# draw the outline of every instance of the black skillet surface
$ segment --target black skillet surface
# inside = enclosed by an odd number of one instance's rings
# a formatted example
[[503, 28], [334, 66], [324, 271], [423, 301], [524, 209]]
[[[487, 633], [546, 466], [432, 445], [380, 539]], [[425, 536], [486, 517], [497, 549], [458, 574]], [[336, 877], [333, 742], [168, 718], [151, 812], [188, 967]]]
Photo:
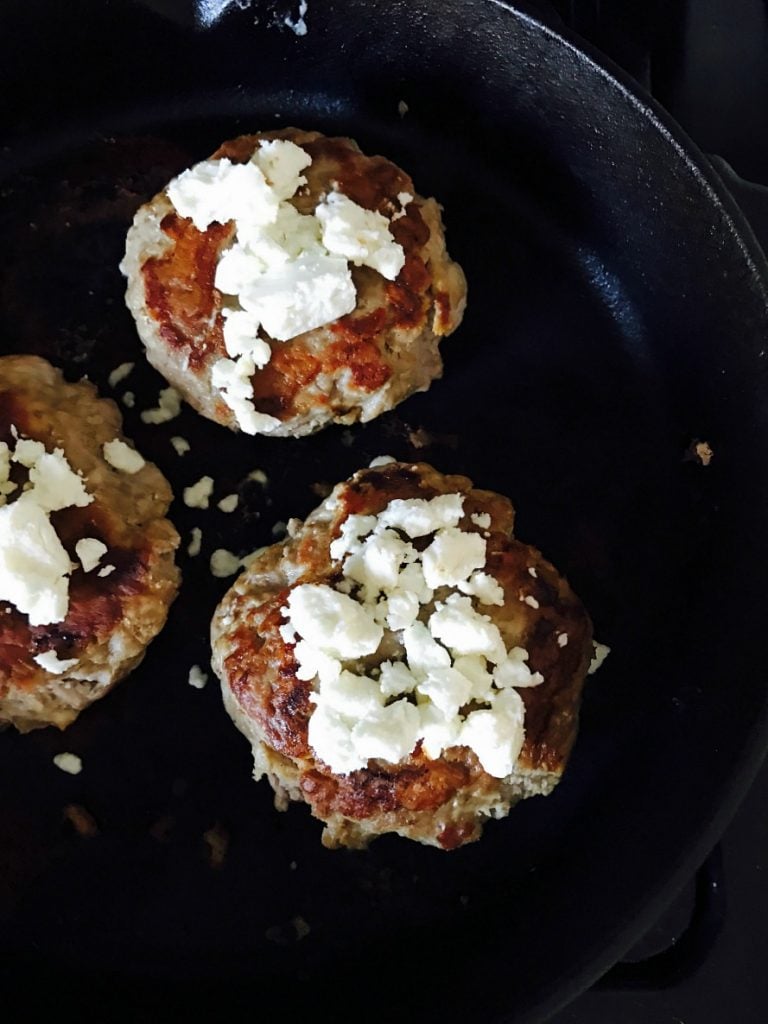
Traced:
[[[248, 1019], [269, 1009], [292, 1021], [311, 1011], [334, 1018], [539, 1021], [597, 977], [643, 930], [721, 832], [757, 766], [767, 734], [764, 652], [768, 424], [765, 400], [766, 267], [726, 194], [678, 131], [590, 58], [525, 15], [491, 3], [309, 3], [306, 37], [279, 26], [279, 3], [235, 11], [203, 34], [126, 2], [3, 6], [2, 52], [6, 111], [0, 192], [0, 351], [43, 352], [75, 378], [86, 372], [108, 394], [107, 373], [123, 360], [137, 360], [136, 371], [119, 389], [136, 392], [137, 408], [125, 411], [126, 430], [180, 489], [209, 472], [217, 499], [238, 489], [243, 500], [236, 514], [171, 509], [186, 542], [191, 526], [203, 526], [203, 555], [180, 557], [185, 580], [168, 625], [135, 675], [66, 731], [0, 737], [0, 946], [5, 1005], [27, 1020], [82, 1007], [113, 1020]], [[244, 552], [271, 540], [274, 522], [305, 514], [318, 500], [312, 485], [339, 479], [380, 453], [424, 458], [514, 498], [520, 537], [536, 544], [568, 575], [614, 653], [586, 690], [580, 736], [567, 775], [552, 798], [528, 802], [488, 829], [482, 843], [447, 855], [388, 837], [361, 853], [326, 852], [304, 807], [277, 815], [267, 786], [251, 783], [248, 746], [227, 720], [214, 684], [199, 692], [186, 685], [189, 667], [207, 662], [207, 621], [226, 584], [209, 576], [207, 558], [217, 546]], [[116, 268], [131, 212], [171, 175], [233, 133], [287, 123], [354, 135], [367, 151], [383, 151], [411, 171], [420, 189], [444, 202], [451, 252], [467, 269], [471, 297], [464, 326], [445, 346], [445, 380], [370, 425], [293, 442], [235, 437], [186, 410], [168, 425], [147, 428], [138, 418], [164, 384], [142, 361]], [[79, 838], [61, 819], [65, 804], [87, 807], [100, 829], [92, 839]], [[213, 868], [203, 834], [214, 828], [230, 837], [223, 865]], [[54, 769], [50, 758], [65, 749], [83, 757], [83, 774], [72, 778]], [[693, 439], [708, 440], [716, 456], [707, 468], [685, 457]], [[192, 451], [179, 459], [168, 442], [172, 434], [188, 437]], [[242, 480], [256, 467], [267, 471], [268, 486]]]

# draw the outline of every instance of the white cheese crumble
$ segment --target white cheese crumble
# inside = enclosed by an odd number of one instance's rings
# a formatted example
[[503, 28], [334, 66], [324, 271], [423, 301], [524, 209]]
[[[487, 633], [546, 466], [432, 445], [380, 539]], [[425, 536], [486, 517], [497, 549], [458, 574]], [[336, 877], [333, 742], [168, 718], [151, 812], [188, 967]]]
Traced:
[[180, 457], [189, 452], [191, 447], [189, 442], [186, 438], [179, 436], [174, 436], [170, 438], [170, 442], [176, 453]]
[[114, 369], [108, 376], [108, 383], [111, 388], [115, 388], [118, 384], [128, 377], [134, 368], [135, 364], [134, 362], [124, 362]]
[[188, 684], [194, 688], [203, 690], [209, 678], [207, 673], [203, 672], [199, 665], [193, 665], [189, 671], [188, 680]]
[[238, 506], [239, 502], [239, 498], [238, 494], [234, 493], [224, 497], [217, 503], [217, 507], [224, 513], [233, 513]]
[[[463, 744], [474, 750], [486, 772], [501, 778], [511, 773], [524, 740], [524, 705], [516, 689], [542, 684], [542, 675], [529, 669], [527, 652], [521, 647], [507, 648], [498, 626], [474, 606], [504, 603], [503, 589], [485, 569], [486, 541], [476, 530], [461, 530], [464, 496], [450, 493], [430, 499], [394, 499], [377, 515], [348, 515], [329, 552], [342, 571], [338, 585], [300, 584], [290, 590], [280, 631], [285, 643], [294, 645], [298, 679], [315, 681], [308, 739], [318, 757], [340, 774], [363, 768], [372, 757], [396, 762], [409, 755], [420, 740], [426, 756], [437, 759], [446, 748]], [[346, 666], [365, 658], [365, 675]]]
[[[356, 309], [357, 295], [349, 264], [370, 266], [392, 281], [404, 266], [405, 254], [390, 232], [390, 221], [380, 213], [363, 208], [335, 190], [322, 198], [312, 214], [300, 214], [289, 200], [307, 180], [302, 173], [311, 163], [310, 154], [289, 140], [262, 141], [247, 163], [234, 164], [227, 158], [203, 161], [181, 174], [168, 185], [167, 194], [177, 211], [202, 232], [213, 223], [234, 223], [234, 242], [220, 256], [214, 276], [214, 286], [230, 300], [222, 312], [224, 341], [228, 358], [219, 359], [212, 367], [211, 380], [246, 434], [270, 434], [281, 426], [279, 419], [255, 410], [251, 377], [271, 359], [271, 342], [283, 342], [334, 321]], [[401, 193], [400, 202], [413, 200], [409, 193]]]
[[202, 530], [198, 527], [193, 527], [191, 530], [189, 543], [187, 547], [187, 552], [190, 557], [195, 557], [200, 554], [202, 539]]
[[126, 391], [122, 396], [122, 402], [127, 408], [132, 409], [135, 407], [135, 394], [131, 391]]
[[388, 280], [394, 280], [402, 269], [405, 261], [404, 250], [394, 239], [390, 231], [390, 223], [386, 217], [376, 211], [365, 209], [340, 192], [331, 192], [317, 208], [315, 214], [322, 227], [322, 241], [327, 250], [350, 261], [356, 266], [367, 266], [377, 271]]
[[98, 571], [97, 576], [101, 578], [105, 578], [111, 575], [117, 568], [113, 565], [109, 564], [104, 566]]
[[181, 410], [181, 397], [178, 391], [171, 386], [160, 391], [158, 401], [158, 407], [142, 411], [141, 418], [145, 424], [158, 425], [169, 421], [178, 416]]
[[296, 36], [301, 37], [305, 36], [309, 30], [305, 19], [308, 9], [308, 5], [307, 0], [300, 0], [298, 7], [298, 15], [295, 19], [290, 16], [290, 14], [286, 14], [283, 20], [283, 25], [292, 30]]
[[396, 461], [393, 456], [383, 455], [373, 458], [369, 464], [369, 468], [378, 468], [387, 465]]
[[489, 513], [472, 513], [470, 518], [473, 523], [482, 529], [485, 530], [489, 529], [491, 525], [491, 517]]
[[64, 752], [54, 756], [52, 760], [54, 765], [62, 771], [68, 774], [75, 775], [79, 774], [82, 770], [82, 761], [80, 757], [70, 752]]
[[144, 458], [133, 448], [120, 439], [116, 438], [103, 444], [103, 454], [106, 462], [119, 471], [132, 475], [140, 471], [146, 464]]
[[76, 542], [75, 551], [84, 572], [88, 573], [95, 569], [102, 557], [108, 550], [107, 546], [102, 542], [95, 538], [84, 538]]
[[[29, 618], [30, 625], [37, 626], [61, 621], [66, 617], [69, 606], [69, 575], [74, 567], [50, 519], [50, 513], [71, 507], [85, 507], [93, 501], [93, 496], [87, 493], [83, 479], [74, 472], [61, 449], [47, 452], [42, 442], [21, 438], [14, 432], [15, 443], [13, 452], [6, 444], [0, 452], [0, 481], [7, 481], [11, 463], [18, 463], [28, 471], [28, 480], [23, 491], [14, 502], [0, 506], [0, 600], [8, 601]], [[5, 494], [13, 493], [5, 486]]]
[[59, 659], [55, 651], [50, 650], [34, 656], [33, 660], [42, 668], [46, 671], [56, 675], [62, 674], [70, 668], [78, 663], [79, 658], [65, 659]]
[[601, 666], [610, 653], [610, 647], [601, 643], [594, 641], [594, 653], [588, 669], [588, 674], [592, 676]]
[[4, 504], [6, 495], [12, 493], [16, 488], [16, 484], [9, 480], [11, 465], [11, 453], [8, 445], [5, 441], [0, 441], [0, 505]]
[[255, 481], [265, 487], [268, 485], [268, 476], [262, 469], [255, 469], [248, 474], [246, 479]]
[[225, 578], [233, 575], [239, 571], [242, 566], [239, 557], [225, 549], [221, 548], [215, 550], [212, 554], [210, 560], [210, 570], [213, 576], [217, 578]]
[[212, 478], [206, 475], [202, 477], [194, 484], [183, 489], [183, 500], [186, 505], [191, 508], [208, 509], [211, 496], [213, 492], [214, 482]]

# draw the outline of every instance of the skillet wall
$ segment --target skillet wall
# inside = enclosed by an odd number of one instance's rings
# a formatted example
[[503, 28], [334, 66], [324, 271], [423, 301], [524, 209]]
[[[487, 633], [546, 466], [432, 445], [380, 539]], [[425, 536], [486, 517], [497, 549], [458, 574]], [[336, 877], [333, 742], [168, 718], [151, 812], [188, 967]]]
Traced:
[[[441, 392], [447, 423], [462, 401], [462, 388], [483, 381], [485, 402], [473, 410], [473, 428], [493, 441], [482, 464], [465, 468], [486, 486], [515, 475], [518, 504], [526, 507], [526, 469], [560, 443], [579, 462], [578, 480], [564, 473], [564, 492], [527, 532], [558, 563], [560, 555], [614, 652], [608, 685], [590, 696], [569, 789], [561, 801], [568, 829], [541, 812], [524, 812], [519, 834], [551, 829], [552, 846], [521, 887], [515, 880], [518, 853], [491, 839], [486, 855], [498, 887], [462, 918], [460, 947], [446, 953], [440, 971], [481, 972], [490, 955], [520, 965], [502, 991], [473, 993], [474, 1010], [489, 1017], [502, 1006], [518, 1006], [516, 1020], [542, 1013], [591, 980], [626, 946], [725, 823], [765, 738], [765, 700], [758, 618], [765, 610], [760, 568], [767, 555], [762, 512], [768, 507], [764, 351], [766, 307], [760, 252], [733, 232], [730, 209], [661, 126], [585, 58], [524, 18], [489, 3], [311, 3], [303, 39], [236, 11], [206, 33], [186, 29], [137, 5], [122, 3], [4, 4], [4, 167], [12, 168], [100, 130], [111, 133], [228, 117], [250, 131], [249, 112], [274, 109], [296, 123], [364, 135], [389, 155], [422, 152], [419, 183], [445, 201], [448, 216], [481, 190], [486, 201], [476, 218], [464, 208], [457, 242], [484, 313], [470, 311], [465, 334], [480, 341], [454, 353]], [[540, 324], [520, 297], [519, 282], [554, 277], [546, 259], [578, 268], [585, 292], [598, 297], [605, 312], [606, 339], [542, 337], [551, 352], [531, 342]], [[541, 388], [541, 418], [557, 421], [547, 434], [503, 436], [501, 444], [531, 449], [508, 454], [513, 471], [499, 469], [498, 422], [531, 399], [514, 381]], [[542, 239], [532, 266], [518, 243], [490, 250], [485, 242], [495, 207], [513, 209], [521, 233]], [[717, 456], [706, 477], [676, 474], [686, 446], [698, 436], [711, 440]], [[585, 543], [571, 548], [561, 532], [568, 520], [588, 522]], [[568, 431], [578, 437], [587, 422], [592, 442], [588, 460], [569, 450]], [[502, 317], [510, 339], [529, 337], [523, 345], [488, 351]], [[633, 438], [622, 407], [652, 403]], [[403, 949], [419, 948], [428, 927], [415, 926]], [[635, 460], [640, 487], [624, 491], [632, 475], [619, 460]], [[402, 97], [411, 106], [406, 118], [394, 116]], [[477, 369], [478, 353], [488, 360], [489, 379]], [[675, 571], [653, 578], [666, 559]], [[0, 339], [3, 352], [15, 345], [8, 333]], [[561, 387], [548, 377], [554, 364]]]

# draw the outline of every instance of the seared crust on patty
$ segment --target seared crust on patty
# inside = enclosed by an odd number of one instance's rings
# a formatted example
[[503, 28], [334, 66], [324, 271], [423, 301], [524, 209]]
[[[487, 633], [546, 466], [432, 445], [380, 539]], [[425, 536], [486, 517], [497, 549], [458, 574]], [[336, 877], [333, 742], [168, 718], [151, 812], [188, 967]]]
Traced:
[[[255, 557], [221, 602], [212, 621], [213, 666], [221, 681], [224, 703], [237, 726], [253, 744], [256, 779], [267, 773], [281, 809], [291, 800], [304, 800], [326, 825], [322, 841], [329, 846], [365, 846], [374, 836], [391, 831], [447, 850], [479, 838], [485, 818], [503, 816], [519, 798], [551, 791], [562, 774], [576, 734], [582, 685], [593, 652], [591, 620], [567, 583], [536, 549], [513, 538], [514, 510], [509, 500], [495, 493], [475, 489], [467, 477], [442, 475], [426, 464], [392, 464], [362, 471], [336, 487], [328, 499], [291, 532], [288, 542], [273, 545]], [[365, 768], [342, 775], [335, 773], [315, 755], [307, 740], [313, 682], [298, 679], [294, 645], [285, 641], [279, 630], [289, 594], [299, 583], [336, 583], [341, 567], [331, 559], [329, 548], [349, 514], [378, 514], [395, 498], [428, 498], [455, 493], [464, 495], [462, 530], [480, 530], [470, 519], [473, 513], [488, 513], [486, 569], [504, 589], [504, 606], [481, 606], [499, 628], [508, 649], [516, 645], [528, 650], [530, 670], [543, 674], [544, 683], [519, 690], [525, 705], [525, 740], [513, 774], [501, 780], [488, 774], [469, 747], [451, 747], [435, 760], [426, 757], [419, 743], [412, 754], [396, 764], [371, 759]], [[370, 670], [371, 660], [361, 660], [360, 671]]]
[[[31, 627], [28, 617], [9, 603], [0, 601], [0, 727], [9, 723], [24, 731], [52, 724], [64, 729], [84, 707], [102, 696], [141, 661], [148, 644], [162, 628], [181, 579], [173, 557], [180, 537], [165, 516], [172, 497], [170, 486], [157, 467], [148, 462], [134, 474], [120, 472], [104, 461], [103, 444], [117, 438], [123, 440], [121, 416], [114, 402], [99, 398], [93, 385], [85, 381], [71, 385], [47, 361], [35, 356], [0, 357], [0, 439], [13, 447], [16, 435], [42, 442], [48, 451], [61, 448], [71, 468], [81, 473], [93, 501], [83, 508], [72, 507], [51, 513], [51, 521], [75, 567], [69, 581], [69, 609], [64, 621]], [[86, 573], [79, 565], [74, 546], [81, 538], [95, 538], [108, 547], [100, 565], [116, 567], [109, 575], [100, 578], [96, 570]], [[77, 659], [77, 664], [58, 675], [39, 667], [34, 656], [53, 651], [59, 660]]]
[[[223, 144], [211, 157], [246, 163], [262, 140], [285, 139], [300, 145], [313, 159], [304, 173], [308, 182], [290, 202], [303, 214], [312, 213], [323, 195], [336, 188], [360, 205], [389, 217], [401, 210], [398, 195], [406, 192], [415, 197], [389, 227], [405, 254], [405, 265], [394, 282], [367, 267], [352, 267], [358, 302], [354, 311], [329, 324], [283, 342], [269, 340], [272, 359], [252, 377], [255, 409], [282, 422], [272, 436], [302, 436], [332, 423], [366, 422], [418, 391], [424, 391], [443, 371], [437, 343], [459, 325], [465, 307], [466, 285], [462, 269], [447, 256], [438, 202], [418, 196], [410, 176], [385, 158], [364, 156], [354, 141], [291, 128], [239, 137]], [[227, 355], [223, 339], [222, 294], [213, 286], [217, 260], [234, 239], [235, 224], [213, 224], [203, 233], [177, 213], [164, 191], [139, 209], [129, 232], [122, 269], [128, 279], [126, 302], [133, 314], [149, 360], [200, 414], [237, 431], [236, 417], [211, 382], [212, 365]]]

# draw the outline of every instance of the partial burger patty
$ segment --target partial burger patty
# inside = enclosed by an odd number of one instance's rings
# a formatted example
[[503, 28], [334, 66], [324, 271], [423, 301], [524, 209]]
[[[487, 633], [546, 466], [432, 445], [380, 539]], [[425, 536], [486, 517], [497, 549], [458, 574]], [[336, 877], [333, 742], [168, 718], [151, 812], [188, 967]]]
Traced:
[[[60, 448], [71, 468], [81, 474], [86, 489], [95, 499], [84, 507], [69, 507], [51, 513], [51, 522], [73, 564], [69, 587], [69, 609], [63, 621], [31, 626], [29, 618], [8, 601], [0, 601], [0, 725], [11, 724], [24, 731], [51, 724], [63, 729], [72, 722], [83, 708], [102, 696], [141, 661], [148, 644], [162, 628], [181, 579], [173, 557], [180, 537], [165, 515], [172, 498], [170, 486], [157, 467], [148, 462], [132, 474], [118, 470], [104, 459], [103, 445], [116, 439], [124, 441], [121, 416], [114, 402], [98, 398], [95, 387], [86, 381], [68, 384], [59, 371], [35, 355], [0, 357], [0, 439], [12, 450], [19, 437], [41, 442], [49, 453]], [[75, 545], [83, 538], [97, 539], [107, 548], [99, 563], [107, 574], [100, 577], [98, 567], [86, 573], [79, 563]], [[58, 660], [76, 663], [62, 672], [47, 671], [34, 658], [49, 652]], [[19, 486], [5, 498], [10, 503], [16, 500], [23, 486], [23, 468], [13, 467]]]
[[[330, 424], [368, 421], [415, 392], [424, 391], [443, 371], [437, 343], [459, 325], [465, 307], [466, 283], [461, 269], [447, 254], [438, 202], [418, 196], [410, 176], [383, 156], [365, 156], [354, 141], [290, 128], [240, 137], [225, 143], [210, 157], [244, 164], [264, 140], [286, 139], [302, 147], [313, 160], [304, 173], [308, 182], [290, 201], [301, 214], [313, 213], [321, 197], [336, 189], [361, 206], [391, 218], [390, 231], [405, 252], [405, 265], [393, 282], [366, 266], [351, 268], [357, 295], [356, 309], [335, 321], [281, 342], [265, 337], [271, 349], [271, 360], [251, 378], [255, 411], [277, 418], [282, 425], [269, 432], [275, 436], [302, 436]], [[234, 241], [235, 225], [213, 223], [203, 232], [177, 213], [164, 190], [139, 209], [129, 232], [122, 268], [128, 279], [126, 299], [151, 362], [200, 414], [235, 430], [239, 427], [235, 416], [211, 381], [212, 366], [227, 355], [223, 338], [222, 295], [213, 284], [218, 258]], [[398, 197], [406, 193], [413, 197], [403, 212]]]
[[[256, 779], [266, 774], [276, 794], [276, 806], [284, 810], [290, 800], [305, 801], [324, 824], [323, 843], [328, 846], [364, 847], [375, 836], [391, 832], [448, 850], [479, 838], [486, 818], [503, 816], [522, 797], [549, 793], [561, 777], [576, 735], [582, 686], [594, 650], [590, 618], [568, 584], [535, 548], [516, 540], [512, 534], [514, 511], [507, 497], [474, 488], [467, 477], [443, 475], [426, 464], [394, 463], [361, 471], [342, 484], [302, 524], [293, 522], [289, 540], [271, 546], [255, 557], [221, 602], [212, 621], [213, 666], [220, 678], [225, 706], [236, 724], [252, 744]], [[461, 530], [482, 533], [486, 540], [486, 568], [504, 590], [502, 605], [472, 604], [499, 628], [506, 648], [521, 647], [528, 652], [527, 668], [543, 677], [543, 682], [522, 688], [525, 738], [512, 772], [502, 779], [487, 773], [470, 747], [453, 746], [434, 759], [426, 756], [421, 743], [395, 764], [372, 757], [365, 767], [343, 773], [333, 771], [311, 747], [308, 735], [319, 680], [300, 678], [296, 647], [284, 630], [291, 596], [303, 583], [338, 585], [342, 567], [329, 551], [348, 517], [378, 515], [394, 499], [430, 498], [451, 493], [464, 496]], [[401, 637], [386, 629], [378, 654], [346, 667], [374, 677], [383, 658], [397, 658]], [[419, 613], [423, 623], [449, 590], [442, 587]]]

